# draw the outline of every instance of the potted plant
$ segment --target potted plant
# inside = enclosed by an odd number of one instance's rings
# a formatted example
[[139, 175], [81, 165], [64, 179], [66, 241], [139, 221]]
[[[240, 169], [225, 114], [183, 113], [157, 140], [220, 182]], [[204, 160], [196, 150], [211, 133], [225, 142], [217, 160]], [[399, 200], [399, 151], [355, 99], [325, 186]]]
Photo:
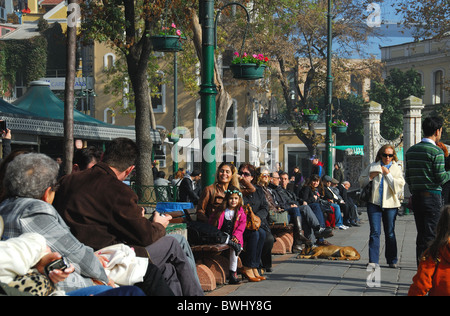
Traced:
[[310, 122], [314, 122], [318, 120], [318, 118], [319, 110], [316, 108], [304, 108], [306, 109], [302, 109], [302, 116], [304, 120], [305, 121]]
[[264, 56], [263, 54], [255, 54], [251, 55], [244, 53], [241, 57], [238, 52], [233, 53], [235, 56], [230, 67], [232, 71], [234, 79], [253, 80], [262, 79], [264, 76], [264, 72], [268, 64], [269, 58]]
[[330, 122], [329, 124], [332, 129], [337, 133], [344, 133], [346, 132], [348, 127], [348, 123], [346, 121], [342, 120], [336, 120], [338, 121]]
[[177, 52], [182, 50], [182, 41], [187, 39], [186, 38], [182, 31], [173, 23], [172, 23], [170, 27], [163, 26], [160, 31], [158, 35], [155, 35], [151, 37], [152, 44], [155, 51], [164, 52]]
[[178, 142], [180, 138], [178, 134], [173, 133], [169, 133], [168, 136], [167, 135], [169, 141], [175, 143], [177, 143]]

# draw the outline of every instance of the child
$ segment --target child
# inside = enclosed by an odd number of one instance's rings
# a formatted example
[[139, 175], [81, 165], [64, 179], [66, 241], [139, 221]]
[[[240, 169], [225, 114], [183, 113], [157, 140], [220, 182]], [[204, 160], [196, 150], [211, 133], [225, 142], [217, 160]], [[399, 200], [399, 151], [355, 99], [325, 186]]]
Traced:
[[444, 207], [437, 227], [436, 239], [431, 243], [430, 247], [425, 251], [421, 258], [417, 273], [413, 279], [413, 283], [410, 288], [408, 295], [411, 296], [423, 296], [428, 293], [431, 296], [450, 296], [450, 206], [448, 205]]
[[243, 234], [246, 227], [246, 215], [242, 206], [243, 202], [242, 193], [236, 188], [230, 187], [225, 192], [225, 198], [220, 208], [217, 209], [215, 213], [211, 218], [210, 223], [218, 227], [222, 231], [229, 235], [227, 242], [234, 251], [230, 250], [229, 284], [239, 284], [236, 271], [237, 269], [238, 256], [243, 246]]

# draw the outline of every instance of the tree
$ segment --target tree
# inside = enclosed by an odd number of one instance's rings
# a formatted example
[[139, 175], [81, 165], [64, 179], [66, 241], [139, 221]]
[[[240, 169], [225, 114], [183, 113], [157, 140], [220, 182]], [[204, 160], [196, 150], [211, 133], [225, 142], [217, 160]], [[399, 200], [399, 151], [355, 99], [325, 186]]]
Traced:
[[[328, 1], [324, 0], [314, 1], [301, 1], [293, 0], [273, 1], [255, 0], [253, 4], [253, 14], [254, 18], [253, 31], [254, 41], [260, 49], [264, 49], [264, 54], [272, 57], [271, 68], [273, 78], [278, 80], [282, 88], [282, 98], [286, 101], [288, 118], [297, 136], [308, 148], [311, 154], [317, 154], [317, 145], [324, 141], [323, 135], [317, 133], [314, 124], [309, 123], [306, 129], [300, 113], [302, 109], [307, 107], [311, 99], [317, 99], [325, 94], [326, 81], [327, 39], [327, 19]], [[355, 74], [365, 72], [369, 78], [375, 78], [379, 76], [379, 63], [372, 57], [362, 62], [357, 66], [347, 63], [347, 58], [356, 52], [361, 52], [360, 47], [374, 31], [364, 23], [367, 17], [366, 7], [371, 1], [338, 0], [333, 2], [332, 14], [333, 22], [333, 75], [335, 79], [333, 85], [333, 97], [341, 97], [349, 83], [350, 73]], [[295, 90], [296, 102], [291, 101], [291, 90]], [[325, 104], [320, 104], [320, 110], [325, 111]]]
[[450, 31], [450, 1], [446, 0], [405, 0], [397, 2], [392, 5], [396, 9], [398, 13], [402, 14], [404, 18], [403, 22], [406, 26], [415, 30], [415, 36], [417, 39], [433, 37], [441, 38]]
[[128, 75], [134, 94], [136, 113], [135, 121], [136, 137], [136, 142], [139, 149], [139, 155], [136, 166], [136, 178], [137, 186], [145, 186], [152, 185], [153, 179], [151, 168], [152, 148], [152, 140], [150, 134], [150, 128], [156, 128], [150, 119], [153, 115], [147, 80], [147, 69], [152, 49], [150, 35], [160, 17], [165, 2], [161, 0], [99, 0], [100, 1], [85, 2], [82, 8], [83, 18], [82, 29], [84, 38], [110, 43], [121, 51], [126, 61]]
[[421, 98], [426, 90], [421, 83], [421, 76], [414, 68], [404, 72], [394, 67], [390, 72], [388, 77], [382, 82], [374, 82], [369, 92], [370, 99], [381, 104], [383, 109], [380, 127], [382, 136], [387, 139], [393, 140], [399, 136], [403, 130], [403, 122], [402, 101], [411, 95]]

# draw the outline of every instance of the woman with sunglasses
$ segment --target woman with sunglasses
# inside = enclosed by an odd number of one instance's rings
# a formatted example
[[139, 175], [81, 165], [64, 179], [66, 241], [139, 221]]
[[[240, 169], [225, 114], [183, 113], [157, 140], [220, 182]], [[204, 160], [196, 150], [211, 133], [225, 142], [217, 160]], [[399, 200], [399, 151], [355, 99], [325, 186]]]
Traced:
[[385, 254], [388, 265], [392, 268], [396, 268], [398, 260], [397, 255], [397, 245], [395, 233], [395, 222], [400, 204], [399, 195], [402, 193], [405, 182], [401, 168], [397, 163], [398, 159], [395, 150], [391, 145], [388, 144], [381, 147], [376, 156], [375, 162], [372, 163], [364, 170], [359, 179], [361, 187], [365, 186], [372, 180], [372, 193], [367, 206], [367, 210], [370, 227], [369, 252], [369, 266], [376, 268], [379, 264], [380, 234], [381, 236], [381, 224], [382, 222], [385, 236]]

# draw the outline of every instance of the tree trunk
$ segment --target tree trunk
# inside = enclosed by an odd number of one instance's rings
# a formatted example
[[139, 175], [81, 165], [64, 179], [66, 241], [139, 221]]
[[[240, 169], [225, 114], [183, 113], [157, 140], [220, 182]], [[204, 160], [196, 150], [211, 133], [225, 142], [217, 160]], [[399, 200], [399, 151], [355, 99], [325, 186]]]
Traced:
[[147, 70], [148, 58], [151, 51], [151, 47], [148, 43], [145, 48], [141, 48], [141, 46], [137, 45], [131, 48], [129, 54], [126, 56], [128, 68], [128, 72], [135, 96], [136, 114], [135, 123], [136, 141], [139, 151], [139, 156], [136, 165], [136, 183], [138, 187], [148, 186], [153, 185], [152, 162], [152, 154], [153, 144], [149, 130], [156, 128], [152, 122], [153, 110], [152, 112], [147, 76]]
[[[72, 19], [72, 23], [68, 23], [67, 34], [67, 70], [65, 84], [64, 109], [64, 170], [65, 174], [70, 174], [72, 171], [74, 148], [74, 90], [76, 70], [76, 53], [77, 39], [76, 14], [74, 21]], [[77, 4], [76, 0], [70, 0], [69, 5]], [[73, 13], [67, 12], [72, 16], [73, 16]]]

